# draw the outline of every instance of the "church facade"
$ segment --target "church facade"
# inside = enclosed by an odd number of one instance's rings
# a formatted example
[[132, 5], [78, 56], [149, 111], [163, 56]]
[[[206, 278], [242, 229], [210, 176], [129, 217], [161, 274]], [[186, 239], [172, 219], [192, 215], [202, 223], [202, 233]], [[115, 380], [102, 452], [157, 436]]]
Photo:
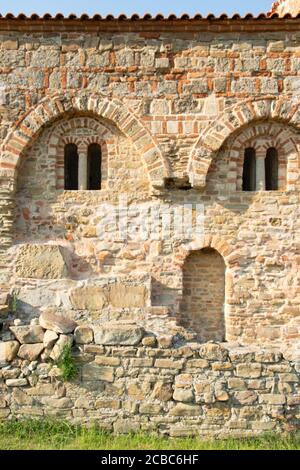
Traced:
[[[17, 354], [18, 344], [8, 356], [4, 343], [21, 341], [13, 328], [41, 328], [66, 336], [75, 329], [56, 331], [49, 318], [58, 316], [77, 324], [85, 350], [83, 361], [98, 348], [116, 345], [138, 345], [141, 329], [145, 332], [144, 347], [158, 341], [162, 349], [191, 342], [199, 346], [226, 343], [241, 347], [271, 347], [298, 351], [300, 335], [300, 229], [299, 206], [300, 174], [300, 36], [299, 1], [275, 1], [270, 14], [226, 17], [176, 16], [89, 17], [13, 16], [0, 17], [1, 42], [0, 49], [0, 313], [6, 364]], [[53, 343], [38, 339], [36, 343], [41, 345], [37, 356], [18, 352], [22, 360], [55, 358]], [[103, 361], [105, 381], [114, 382], [109, 370], [118, 360], [109, 348], [105, 353], [112, 361]], [[198, 360], [224, 361], [223, 353], [217, 352]], [[85, 364], [84, 378], [90, 381], [96, 372]], [[88, 346], [93, 327], [98, 346]], [[219, 402], [227, 401], [227, 392], [219, 390]], [[258, 368], [254, 363], [249, 376], [255, 379]], [[173, 417], [199, 410], [187, 411], [183, 406]], [[149, 393], [146, 389], [135, 391], [141, 398]], [[188, 392], [181, 402], [193, 401]], [[7, 380], [28, 380], [18, 375]], [[155, 397], [163, 400], [162, 388]], [[150, 358], [143, 367], [152, 367]], [[49, 320], [38, 323], [42, 315]]]

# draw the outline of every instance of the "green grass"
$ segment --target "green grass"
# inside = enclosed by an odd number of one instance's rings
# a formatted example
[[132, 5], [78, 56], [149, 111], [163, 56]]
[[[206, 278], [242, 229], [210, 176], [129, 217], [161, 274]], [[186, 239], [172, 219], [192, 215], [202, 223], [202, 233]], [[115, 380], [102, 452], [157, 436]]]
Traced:
[[25, 420], [20, 421], [14, 420], [0, 422], [0, 450], [71, 450], [75, 449], [84, 450], [300, 450], [300, 434], [283, 436], [267, 435], [260, 438], [247, 439], [209, 440], [204, 440], [197, 438], [171, 439], [148, 434], [139, 434], [115, 436], [95, 428], [86, 428], [65, 422], [44, 420]]

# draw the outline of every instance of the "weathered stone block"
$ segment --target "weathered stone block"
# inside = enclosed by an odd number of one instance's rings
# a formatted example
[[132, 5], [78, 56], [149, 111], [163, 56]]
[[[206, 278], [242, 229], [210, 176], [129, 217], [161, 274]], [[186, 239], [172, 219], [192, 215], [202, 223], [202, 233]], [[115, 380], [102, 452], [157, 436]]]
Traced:
[[136, 400], [144, 400], [148, 395], [150, 391], [150, 384], [147, 382], [137, 383], [133, 382], [128, 384], [127, 389], [128, 396], [135, 399]]
[[58, 335], [56, 332], [49, 330], [47, 330], [44, 335], [43, 341], [45, 349], [46, 348], [52, 348], [57, 340], [58, 339]]
[[130, 360], [130, 366], [136, 368], [134, 367], [142, 368], [146, 368], [154, 366], [153, 365], [153, 361], [155, 361], [151, 358], [134, 358]]
[[13, 333], [18, 341], [22, 344], [28, 344], [39, 343], [43, 342], [45, 332], [41, 326], [33, 325], [27, 326], [18, 326], [10, 327], [10, 329]]
[[121, 405], [121, 401], [112, 399], [100, 398], [95, 401], [95, 408], [98, 409], [111, 409], [116, 410], [120, 409]]
[[176, 401], [184, 402], [185, 403], [189, 403], [194, 401], [194, 394], [192, 389], [177, 388], [176, 387], [173, 395], [173, 399]]
[[25, 378], [21, 378], [17, 379], [7, 379], [6, 382], [5, 382], [8, 387], [18, 387], [27, 386], [28, 384], [27, 379]]
[[119, 419], [114, 423], [113, 428], [114, 426], [114, 432], [117, 434], [122, 434], [137, 433], [140, 429], [140, 424], [139, 422], [132, 419]]
[[139, 413], [142, 415], [159, 415], [162, 411], [162, 406], [158, 404], [152, 403], [141, 403], [139, 407]]
[[118, 357], [100, 356], [97, 355], [95, 358], [95, 363], [100, 364], [98, 365], [113, 366], [118, 367], [121, 363], [121, 359]]
[[163, 335], [157, 337], [158, 347], [163, 349], [167, 349], [172, 347], [173, 341], [173, 336], [171, 335]]
[[9, 341], [5, 342], [0, 342], [0, 367], [2, 363], [4, 365], [9, 362], [13, 361], [17, 354], [20, 346], [18, 342], [16, 341]]
[[62, 249], [60, 246], [52, 245], [40, 245], [28, 244], [20, 247], [17, 256], [15, 266], [17, 276], [23, 278], [50, 279], [60, 279], [68, 276], [68, 270], [63, 255]]
[[173, 388], [171, 383], [163, 382], [157, 382], [154, 387], [153, 389], [152, 396], [151, 394], [152, 399], [156, 399], [164, 402], [168, 401], [172, 399], [173, 392]]
[[198, 405], [191, 404], [177, 403], [170, 411], [170, 416], [182, 416], [180, 417], [187, 416], [200, 416], [201, 414], [201, 407]]
[[176, 360], [170, 359], [157, 359], [155, 362], [155, 367], [163, 369], [181, 369], [183, 366], [184, 361], [182, 360], [174, 361]]
[[21, 372], [22, 371], [18, 368], [12, 368], [8, 369], [2, 369], [2, 378], [6, 380], [7, 379], [13, 379], [18, 378]]
[[72, 400], [69, 398], [64, 397], [60, 398], [53, 398], [45, 397], [47, 398], [42, 398], [41, 401], [48, 407], [60, 409], [68, 409], [73, 408], [74, 404]]
[[256, 402], [257, 400], [257, 395], [255, 392], [251, 391], [245, 391], [234, 392], [236, 393], [234, 395], [236, 400], [243, 405], [250, 405]]
[[80, 310], [91, 310], [89, 311], [101, 310], [107, 305], [109, 301], [108, 296], [108, 291], [107, 287], [89, 285], [79, 288], [73, 289], [70, 294], [70, 300], [73, 307]]
[[134, 308], [145, 307], [147, 303], [148, 294], [147, 290], [145, 286], [128, 286], [120, 283], [116, 283], [110, 287], [109, 298], [109, 304], [117, 308]]
[[38, 343], [34, 344], [22, 344], [18, 352], [18, 356], [23, 359], [25, 359], [31, 361], [35, 361], [40, 355], [44, 349], [44, 344], [42, 343]]
[[5, 408], [7, 404], [6, 399], [5, 401], [4, 397], [0, 396], [0, 408]]
[[228, 355], [228, 350], [227, 350], [220, 345], [215, 343], [207, 343], [202, 346], [200, 350], [200, 356], [205, 359], [209, 360], [224, 361], [227, 359]]
[[105, 345], [130, 345], [134, 346], [140, 343], [144, 335], [144, 329], [140, 327], [135, 324], [116, 324], [108, 323], [100, 326], [96, 326], [93, 328], [94, 332], [94, 340], [96, 344]]
[[238, 377], [251, 378], [257, 378], [261, 376], [262, 368], [261, 364], [249, 363], [242, 363], [237, 365], [236, 374]]
[[75, 342], [79, 344], [88, 344], [93, 342], [93, 329], [85, 326], [80, 326], [75, 329], [74, 336]]
[[89, 363], [91, 364], [87, 364], [83, 365], [82, 370], [82, 379], [88, 381], [96, 381], [113, 382], [114, 380], [114, 368], [110, 367], [104, 367], [96, 363]]
[[270, 405], [283, 405], [287, 402], [286, 401], [285, 395], [275, 394], [263, 394], [259, 396], [259, 403], [266, 403]]
[[59, 339], [58, 339], [53, 348], [50, 354], [50, 358], [56, 361], [58, 360], [63, 352], [64, 348], [68, 346], [72, 346], [73, 342], [73, 336], [69, 335], [60, 335]]

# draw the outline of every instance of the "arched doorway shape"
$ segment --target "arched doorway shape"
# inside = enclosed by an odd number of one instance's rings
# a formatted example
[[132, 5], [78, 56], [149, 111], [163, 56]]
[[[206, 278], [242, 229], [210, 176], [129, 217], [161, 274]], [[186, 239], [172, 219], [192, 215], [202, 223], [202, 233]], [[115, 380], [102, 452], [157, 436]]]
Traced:
[[181, 319], [183, 326], [193, 329], [197, 334], [200, 341], [204, 342], [212, 340], [221, 341], [225, 341], [225, 320], [224, 316], [225, 294], [225, 263], [223, 258], [218, 251], [212, 248], [203, 248], [203, 249], [191, 252], [186, 259], [183, 268], [183, 293], [181, 309]]

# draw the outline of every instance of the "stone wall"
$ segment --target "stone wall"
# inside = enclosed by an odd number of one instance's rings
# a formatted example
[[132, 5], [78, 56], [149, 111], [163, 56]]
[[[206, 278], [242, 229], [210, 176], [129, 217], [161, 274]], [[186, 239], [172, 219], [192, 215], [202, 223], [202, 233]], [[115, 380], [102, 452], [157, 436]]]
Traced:
[[[272, 19], [165, 21], [75, 22], [29, 21], [17, 30], [16, 22], [0, 19], [0, 104], [1, 108], [0, 135], [0, 309], [1, 323], [7, 316], [9, 299], [15, 298], [20, 319], [28, 321], [51, 309], [75, 320], [97, 325], [122, 319], [139, 322], [147, 331], [167, 333], [170, 325], [186, 338], [198, 336], [206, 341], [209, 328], [209, 338], [245, 344], [288, 346], [300, 341], [299, 216], [300, 122], [299, 99], [300, 69], [299, 22], [295, 19]], [[84, 158], [90, 142], [101, 144], [103, 185], [100, 191], [64, 191], [63, 147], [68, 142], [75, 142]], [[207, 306], [216, 292], [204, 286], [195, 310], [185, 307], [191, 300], [185, 277], [190, 256], [197, 256], [204, 249], [215, 249], [224, 267], [218, 278], [224, 285], [214, 313]], [[242, 192], [244, 152], [251, 145], [258, 158], [258, 191]], [[279, 191], [264, 191], [264, 162], [268, 149], [274, 147], [279, 152]], [[125, 196], [128, 210], [126, 216], [132, 230], [127, 238], [121, 236], [110, 218], [105, 218], [103, 211], [108, 205], [110, 217]], [[203, 231], [178, 233], [174, 224], [184, 215], [195, 224], [195, 214], [199, 205], [203, 210]], [[138, 230], [151, 210], [159, 214], [159, 222], [150, 223], [156, 232], [154, 237], [140, 238]], [[167, 236], [161, 234], [161, 221], [165, 212], [171, 213], [171, 230]], [[207, 276], [215, 275], [207, 268]]]
[[[89, 424], [94, 423], [104, 429], [118, 433], [136, 432], [140, 430], [157, 432], [175, 437], [197, 435], [204, 437], [239, 437], [253, 436], [267, 432], [291, 432], [299, 428], [300, 391], [299, 386], [300, 354], [287, 348], [283, 353], [278, 350], [255, 347], [242, 348], [237, 346], [211, 342], [203, 344], [179, 341], [178, 337], [149, 334], [136, 323], [110, 323], [92, 327], [85, 325], [77, 326], [71, 319], [47, 313], [29, 325], [24, 325], [18, 320], [3, 333], [3, 340], [0, 344], [0, 418], [24, 417], [37, 418], [47, 417], [65, 419], [78, 423]], [[61, 371], [55, 364], [65, 345], [73, 345], [73, 356], [78, 368], [78, 377], [69, 382], [62, 382]]]

